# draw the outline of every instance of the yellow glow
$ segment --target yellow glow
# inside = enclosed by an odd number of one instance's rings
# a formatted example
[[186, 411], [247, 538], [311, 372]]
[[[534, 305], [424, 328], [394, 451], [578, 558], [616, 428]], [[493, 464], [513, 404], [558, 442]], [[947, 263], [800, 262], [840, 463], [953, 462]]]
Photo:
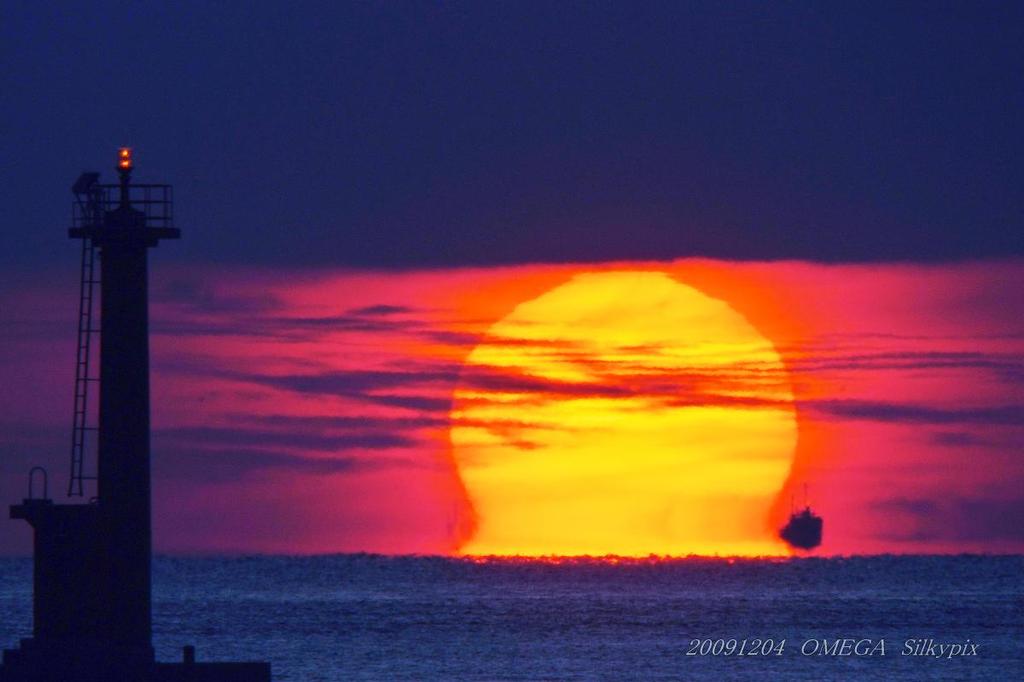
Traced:
[[131, 149], [127, 147], [121, 147], [118, 152], [119, 160], [118, 164], [121, 169], [130, 169], [132, 166]]
[[796, 442], [796, 422], [788, 376], [775, 348], [730, 306], [657, 272], [607, 272], [577, 275], [571, 281], [521, 305], [494, 326], [467, 359], [453, 409], [451, 436], [455, 460], [477, 514], [478, 532], [462, 549], [467, 554], [765, 555], [787, 553], [767, 522], [768, 511], [789, 470]]

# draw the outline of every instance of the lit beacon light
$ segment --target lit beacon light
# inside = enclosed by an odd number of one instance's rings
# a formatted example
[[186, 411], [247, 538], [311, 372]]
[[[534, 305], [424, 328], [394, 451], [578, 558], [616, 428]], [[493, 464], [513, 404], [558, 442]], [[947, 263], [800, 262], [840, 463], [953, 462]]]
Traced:
[[118, 153], [118, 169], [129, 170], [133, 167], [131, 152], [131, 148], [127, 147], [120, 147]]

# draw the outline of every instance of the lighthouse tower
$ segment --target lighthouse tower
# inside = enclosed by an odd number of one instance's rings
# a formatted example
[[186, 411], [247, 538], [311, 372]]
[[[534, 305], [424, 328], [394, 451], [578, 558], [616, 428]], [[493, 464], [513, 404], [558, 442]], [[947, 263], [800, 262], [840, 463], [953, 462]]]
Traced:
[[[80, 498], [82, 503], [56, 504], [48, 497], [46, 473], [37, 467], [30, 476], [29, 497], [10, 508], [11, 518], [26, 520], [34, 530], [33, 638], [22, 640], [20, 649], [4, 651], [0, 681], [212, 680], [257, 682], [270, 679], [269, 663], [195, 663], [193, 647], [186, 647], [185, 661], [178, 664], [156, 663], [152, 642], [151, 567], [150, 399], [148, 320], [148, 251], [164, 240], [178, 239], [181, 233], [173, 224], [172, 191], [170, 185], [132, 184], [133, 160], [130, 148], [120, 148], [117, 159], [118, 184], [100, 184], [98, 173], [83, 173], [72, 188], [75, 198], [70, 238], [82, 240], [81, 280], [69, 498]], [[93, 366], [93, 337], [99, 341], [99, 372]], [[98, 419], [91, 421], [90, 402], [98, 391]], [[90, 470], [89, 444], [95, 443], [95, 470]], [[96, 284], [99, 288], [99, 317], [94, 316]], [[41, 477], [42, 491], [33, 485]]]

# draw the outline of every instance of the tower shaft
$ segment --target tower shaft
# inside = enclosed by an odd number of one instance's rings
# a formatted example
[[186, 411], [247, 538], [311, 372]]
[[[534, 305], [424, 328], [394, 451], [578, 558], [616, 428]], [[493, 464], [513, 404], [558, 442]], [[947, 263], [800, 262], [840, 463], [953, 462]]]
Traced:
[[112, 617], [108, 631], [111, 640], [120, 644], [151, 646], [151, 550], [150, 431], [147, 245], [145, 238], [144, 216], [129, 207], [123, 206], [106, 214], [105, 236], [97, 239], [101, 256], [101, 326], [98, 458], [98, 494], [101, 525], [105, 532], [107, 572]]

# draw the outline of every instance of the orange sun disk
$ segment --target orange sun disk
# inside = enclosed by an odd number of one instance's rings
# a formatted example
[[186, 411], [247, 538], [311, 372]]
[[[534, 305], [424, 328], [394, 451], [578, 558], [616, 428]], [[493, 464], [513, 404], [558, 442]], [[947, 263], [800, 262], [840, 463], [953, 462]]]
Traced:
[[451, 412], [453, 455], [478, 519], [476, 533], [460, 549], [468, 555], [778, 555], [788, 553], [768, 522], [769, 510], [791, 467], [796, 441], [796, 419], [788, 373], [774, 346], [730, 306], [657, 271], [583, 273], [518, 307], [494, 325], [466, 360]]

